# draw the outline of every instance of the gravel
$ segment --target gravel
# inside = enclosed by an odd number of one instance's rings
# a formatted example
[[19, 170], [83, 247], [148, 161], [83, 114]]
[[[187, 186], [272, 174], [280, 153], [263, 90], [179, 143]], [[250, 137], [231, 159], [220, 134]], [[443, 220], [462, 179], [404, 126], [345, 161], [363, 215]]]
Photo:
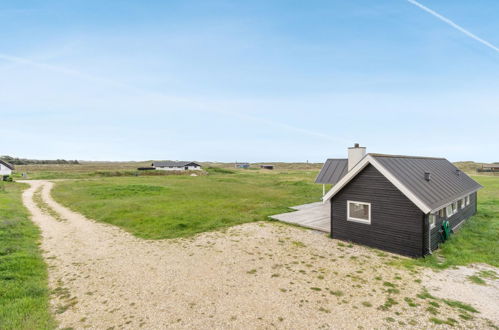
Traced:
[[[117, 227], [93, 221], [58, 204], [49, 196], [53, 183], [45, 181], [26, 181], [32, 186], [23, 193], [24, 203], [33, 215], [32, 219], [42, 230], [42, 248], [48, 266], [53, 309], [61, 328], [71, 327], [75, 329], [90, 328], [158, 329], [171, 328], [200, 329], [255, 329], [280, 328], [284, 329], [325, 328], [345, 329], [370, 328], [445, 328], [451, 326], [444, 324], [438, 326], [429, 319], [433, 316], [427, 312], [428, 300], [415, 297], [425, 289], [419, 280], [422, 274], [390, 265], [398, 256], [331, 239], [320, 233], [274, 222], [251, 223], [232, 227], [224, 231], [208, 232], [189, 238], [165, 240], [145, 240], [137, 238]], [[452, 317], [463, 327], [484, 329], [491, 325], [478, 315], [468, 322], [459, 318], [460, 311], [441, 303], [438, 318]], [[33, 203], [33, 192], [42, 186], [42, 200], [65, 221], [59, 221]], [[410, 307], [404, 298], [410, 298], [416, 303], [416, 307]]]

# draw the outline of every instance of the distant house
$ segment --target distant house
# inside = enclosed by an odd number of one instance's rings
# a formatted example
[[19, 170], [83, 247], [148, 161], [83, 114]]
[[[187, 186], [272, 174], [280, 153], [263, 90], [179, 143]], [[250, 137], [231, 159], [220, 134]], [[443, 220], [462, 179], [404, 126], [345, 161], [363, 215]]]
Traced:
[[157, 170], [178, 171], [197, 170], [201, 170], [202, 166], [194, 162], [188, 161], [159, 161], [151, 164], [152, 167]]
[[263, 169], [272, 170], [274, 169], [274, 165], [263, 164], [259, 166], [261, 167], [259, 168]]
[[483, 187], [444, 158], [437, 158], [376, 154], [366, 154], [366, 149], [357, 144], [348, 150], [348, 159], [328, 160], [321, 171], [316, 182], [333, 184], [332, 188], [323, 198], [324, 203], [330, 203], [331, 234], [332, 238], [354, 242], [400, 254], [416, 257], [432, 253], [445, 238], [447, 229], [456, 230], [469, 218], [476, 213], [477, 201], [477, 191]]
[[14, 170], [14, 166], [7, 162], [0, 159], [0, 179], [3, 180], [4, 180], [4, 178], [11, 175], [13, 170]]
[[245, 169], [250, 167], [250, 164], [248, 163], [240, 163], [236, 162], [235, 164], [235, 168], [245, 168]]
[[497, 163], [493, 163], [495, 164], [482, 164], [481, 168], [477, 169], [479, 173], [480, 172], [499, 172], [499, 164]]

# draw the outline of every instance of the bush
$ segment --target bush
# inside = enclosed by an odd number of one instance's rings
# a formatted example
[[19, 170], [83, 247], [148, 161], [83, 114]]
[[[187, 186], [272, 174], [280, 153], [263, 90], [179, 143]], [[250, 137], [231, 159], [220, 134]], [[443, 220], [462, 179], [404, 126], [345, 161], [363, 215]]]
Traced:
[[5, 175], [7, 176], [3, 176], [3, 181], [9, 182], [13, 182], [13, 179], [11, 175]]

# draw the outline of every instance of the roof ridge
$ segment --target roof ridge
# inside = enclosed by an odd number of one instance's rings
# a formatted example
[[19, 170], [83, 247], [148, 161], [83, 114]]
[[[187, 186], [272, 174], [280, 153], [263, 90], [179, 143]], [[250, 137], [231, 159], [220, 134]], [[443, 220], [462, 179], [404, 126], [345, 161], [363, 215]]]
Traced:
[[446, 160], [446, 158], [441, 157], [437, 157], [419, 156], [401, 155], [384, 154], [376, 153], [369, 153], [367, 154], [373, 157], [380, 157], [399, 158], [410, 158], [415, 159], [413, 158], [420, 159], [433, 159]]

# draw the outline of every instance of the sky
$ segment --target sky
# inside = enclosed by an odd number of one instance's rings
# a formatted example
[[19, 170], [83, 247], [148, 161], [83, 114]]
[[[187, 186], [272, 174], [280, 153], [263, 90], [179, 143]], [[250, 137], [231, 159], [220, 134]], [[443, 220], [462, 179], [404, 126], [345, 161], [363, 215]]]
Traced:
[[275, 0], [233, 1], [166, 1], [24, 0], [0, 2], [0, 155], [40, 159], [119, 160], [276, 161], [297, 162], [301, 161], [322, 162], [327, 158], [346, 157], [346, 148], [358, 142], [370, 152], [445, 157], [452, 161], [473, 160], [479, 162], [499, 161], [499, 0], [433, 0], [279, 1]]

